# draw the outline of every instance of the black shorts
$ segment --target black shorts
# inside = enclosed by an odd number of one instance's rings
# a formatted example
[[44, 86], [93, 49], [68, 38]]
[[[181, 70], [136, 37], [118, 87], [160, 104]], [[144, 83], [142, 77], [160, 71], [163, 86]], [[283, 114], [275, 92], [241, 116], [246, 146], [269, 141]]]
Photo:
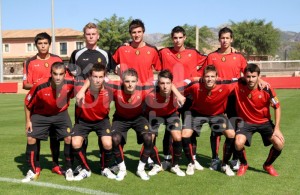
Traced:
[[137, 142], [138, 144], [142, 144], [143, 142], [142, 134], [147, 133], [156, 133], [151, 131], [148, 120], [143, 116], [139, 116], [133, 119], [126, 119], [116, 115], [115, 114], [113, 118], [112, 129], [112, 134], [119, 133], [120, 133], [123, 139], [122, 142], [123, 143], [125, 144], [127, 140], [127, 133], [130, 128], [132, 128], [136, 133], [137, 138]]
[[50, 116], [45, 116], [37, 114], [33, 114], [31, 117], [32, 127], [32, 132], [28, 133], [26, 137], [32, 137], [37, 139], [46, 140], [48, 139], [49, 134], [53, 134], [53, 132], [50, 133], [50, 129], [52, 132], [53, 130], [56, 135], [57, 140], [61, 140], [66, 137], [71, 136], [72, 130], [72, 125], [70, 117], [67, 110], [62, 112], [61, 112], [56, 115]]
[[110, 118], [104, 118], [104, 119], [100, 121], [92, 122], [84, 121], [80, 119], [77, 120], [77, 124], [76, 122], [73, 129], [74, 134], [73, 132], [72, 136], [81, 136], [85, 138], [87, 138], [89, 134], [89, 133], [94, 131], [97, 135], [98, 137], [107, 136], [111, 136], [111, 125], [109, 119]]
[[186, 97], [186, 100], [183, 106], [178, 109], [178, 111], [180, 114], [181, 120], [182, 118], [182, 123], [186, 122], [185, 121], [186, 116], [187, 117], [190, 112], [189, 109], [190, 111], [190, 107], [191, 107], [193, 102], [192, 97], [188, 97], [190, 96]]
[[227, 117], [223, 114], [222, 114], [215, 116], [208, 116], [202, 115], [196, 112], [192, 111], [188, 114], [185, 115], [187, 116], [184, 124], [183, 125], [183, 129], [193, 129], [197, 136], [200, 136], [201, 131], [203, 124], [208, 123], [212, 131], [219, 134], [222, 134], [223, 131], [228, 129], [232, 129], [231, 123], [229, 121]]
[[267, 122], [262, 124], [251, 124], [244, 122], [242, 122], [237, 126], [241, 127], [236, 131], [236, 135], [241, 134], [245, 135], [247, 140], [246, 141], [245, 145], [247, 146], [251, 146], [251, 143], [252, 135], [257, 132], [260, 133], [261, 136], [264, 144], [264, 146], [268, 146], [272, 144], [270, 140], [269, 140], [273, 134], [274, 125], [271, 120]]
[[153, 117], [149, 116], [148, 120], [149, 120], [150, 127], [153, 133], [154, 131], [156, 135], [158, 135], [158, 131], [159, 127], [161, 124], [165, 124], [166, 128], [164, 129], [167, 131], [177, 130], [181, 130], [182, 128], [179, 115], [177, 114], [179, 113], [174, 112], [174, 113], [168, 116], [162, 117]]

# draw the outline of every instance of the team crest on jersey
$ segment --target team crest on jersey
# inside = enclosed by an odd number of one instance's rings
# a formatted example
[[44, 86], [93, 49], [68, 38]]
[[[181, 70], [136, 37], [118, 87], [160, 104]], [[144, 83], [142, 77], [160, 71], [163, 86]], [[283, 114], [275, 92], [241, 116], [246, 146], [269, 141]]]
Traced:
[[181, 58], [181, 54], [177, 53], [179, 54], [176, 55], [179, 60]]
[[68, 126], [67, 131], [68, 134], [69, 132], [70, 134], [71, 130]]
[[140, 51], [138, 50], [136, 50], [135, 54], [138, 55], [140, 54]]
[[252, 98], [252, 94], [250, 94], [252, 93], [248, 94], [248, 98], [251, 99]]
[[224, 55], [221, 59], [222, 62], [225, 62], [226, 60], [225, 56]]
[[147, 51], [147, 54], [150, 55], [150, 51]]
[[258, 98], [261, 99], [262, 97], [262, 95], [259, 95]]
[[43, 65], [48, 68], [49, 66], [49, 64], [47, 62]]
[[219, 92], [222, 92], [224, 90], [220, 89], [219, 88]]
[[137, 99], [140, 99], [142, 97], [138, 96], [137, 95]]
[[106, 129], [106, 133], [109, 134], [110, 133], [110, 129]]
[[145, 130], [148, 130], [149, 128], [146, 124], [144, 127]]
[[234, 55], [233, 60], [236, 60], [236, 57]]
[[98, 58], [98, 63], [101, 63], [102, 62], [101, 58]]
[[23, 78], [24, 81], [27, 80], [27, 74], [25, 74], [24, 73]]
[[192, 55], [193, 54], [188, 54], [188, 57], [191, 57]]

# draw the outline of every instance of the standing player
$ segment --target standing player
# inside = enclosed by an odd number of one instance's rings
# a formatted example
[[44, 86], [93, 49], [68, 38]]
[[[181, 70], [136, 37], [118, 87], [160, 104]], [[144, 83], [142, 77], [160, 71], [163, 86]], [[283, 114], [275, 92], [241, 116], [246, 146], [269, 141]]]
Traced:
[[[162, 64], [162, 69], [168, 69], [172, 72], [175, 83], [183, 83], [184, 80], [199, 76], [197, 70], [201, 68], [204, 63], [206, 56], [202, 55], [195, 49], [185, 47], [184, 43], [186, 39], [186, 32], [181, 26], [177, 26], [172, 29], [171, 33], [171, 37], [173, 41], [173, 47], [167, 47], [160, 50], [159, 52]], [[169, 167], [170, 163], [170, 131], [165, 131], [163, 142], [163, 149], [165, 161], [162, 163], [164, 168], [165, 169]], [[183, 123], [185, 118], [185, 113], [191, 105], [192, 100], [187, 96], [186, 102], [180, 110], [179, 110], [182, 117]], [[197, 141], [194, 133], [192, 139], [193, 151], [195, 155], [196, 153]], [[203, 170], [203, 168], [200, 164], [196, 159], [196, 155], [194, 156], [195, 164], [195, 168], [198, 170]]]
[[101, 49], [97, 46], [97, 41], [98, 41], [100, 37], [98, 29], [96, 24], [92, 23], [89, 23], [84, 26], [83, 30], [85, 41], [86, 46], [84, 48], [73, 51], [71, 55], [68, 67], [69, 71], [76, 77], [76, 80], [84, 80], [89, 76], [89, 72], [95, 63], [101, 63], [105, 65], [108, 70], [110, 67], [110, 54], [105, 51]]
[[[147, 95], [145, 100], [146, 106], [146, 110], [145, 112], [148, 118], [150, 125], [150, 127], [157, 135], [160, 124], [165, 124], [165, 131], [170, 131], [173, 140], [172, 145], [172, 166], [171, 171], [175, 173], [179, 176], [185, 176], [185, 174], [180, 168], [178, 164], [181, 157], [182, 150], [181, 137], [181, 124], [178, 111], [177, 112], [178, 107], [177, 100], [172, 90], [172, 85], [173, 77], [172, 73], [168, 70], [162, 70], [158, 75], [158, 83], [156, 89]], [[154, 175], [163, 170], [162, 169], [160, 162], [156, 162], [154, 159], [155, 164], [150, 172], [147, 173], [151, 176]], [[157, 155], [151, 158], [158, 159]]]
[[[75, 113], [75, 117], [76, 119], [73, 131], [75, 132], [72, 136], [72, 144], [74, 151], [75, 156], [80, 163], [82, 168], [77, 176], [75, 176], [74, 180], [78, 181], [91, 176], [91, 171], [87, 163], [85, 152], [82, 151], [82, 146], [84, 139], [88, 136], [91, 131], [95, 131], [99, 139], [98, 143], [102, 143], [103, 148], [102, 151], [101, 158], [102, 165], [101, 163], [102, 175], [114, 180], [117, 177], [108, 169], [112, 156], [112, 148], [111, 127], [108, 114], [110, 109], [110, 105], [112, 98], [109, 92], [104, 85], [104, 79], [106, 75], [106, 69], [105, 65], [99, 63], [94, 65], [90, 71], [89, 82], [90, 80], [90, 85], [89, 89], [85, 92], [85, 103], [80, 105], [76, 106]], [[99, 147], [100, 150], [100, 144]]]
[[139, 80], [141, 83], [145, 83], [153, 81], [153, 67], [156, 71], [161, 69], [161, 65], [157, 49], [154, 46], [150, 45], [143, 40], [145, 29], [144, 23], [140, 19], [135, 19], [130, 23], [129, 28], [129, 32], [131, 36], [132, 40], [129, 45], [123, 45], [118, 48], [112, 56], [114, 60], [117, 65], [115, 69], [115, 73], [122, 75], [122, 71], [123, 72], [129, 68], [134, 68], [137, 72], [139, 76]]
[[27, 136], [26, 158], [28, 163], [29, 170], [26, 176], [21, 182], [28, 182], [37, 179], [39, 175], [36, 171], [37, 162], [36, 164], [37, 154], [37, 140], [47, 140], [50, 131], [55, 131], [58, 139], [64, 139], [65, 144], [64, 148], [66, 172], [66, 180], [73, 180], [73, 174], [69, 176], [70, 170], [72, 173], [71, 166], [71, 160], [70, 156], [71, 150], [71, 130], [72, 124], [68, 112], [69, 101], [73, 96], [74, 81], [65, 80], [66, 69], [63, 63], [57, 62], [51, 66], [51, 77], [46, 79], [42, 80], [31, 88], [25, 99], [26, 132]]
[[[243, 119], [243, 125], [236, 132], [236, 138], [235, 145], [239, 159], [241, 163], [240, 167], [237, 173], [238, 177], [245, 174], [248, 168], [248, 164], [244, 154], [244, 145], [249, 146], [251, 145], [251, 138], [254, 133], [259, 132], [263, 140], [265, 146], [272, 144], [268, 157], [262, 167], [272, 176], [279, 176], [272, 164], [281, 153], [284, 146], [284, 138], [282, 133], [280, 130], [280, 125], [281, 111], [279, 102], [275, 92], [272, 88], [263, 88], [263, 90], [258, 90], [258, 78], [260, 74], [260, 68], [255, 64], [248, 64], [244, 72], [246, 83], [239, 83], [235, 90], [235, 92], [237, 99], [236, 104], [238, 116]], [[275, 109], [275, 125], [272, 123], [270, 113], [270, 105]]]
[[[240, 78], [247, 64], [247, 61], [241, 53], [235, 52], [231, 45], [233, 41], [233, 33], [231, 29], [227, 27], [223, 27], [218, 34], [220, 44], [220, 48], [214, 52], [213, 52], [208, 55], [203, 68], [208, 65], [213, 64], [215, 65], [218, 72], [218, 76], [225, 80], [231, 80], [235, 78]], [[220, 143], [220, 139], [222, 134], [212, 131], [210, 138], [212, 154], [212, 159], [210, 167], [211, 170], [217, 170], [218, 166], [220, 162], [219, 160], [218, 153]], [[226, 110], [227, 117], [230, 119], [236, 118], [235, 103], [235, 97], [233, 93], [228, 97], [228, 102]], [[232, 164], [234, 170], [238, 169], [237, 157], [234, 157]], [[234, 83], [230, 85], [235, 85]], [[236, 124], [232, 124], [233, 126]]]
[[[42, 80], [51, 76], [50, 72], [52, 64], [55, 62], [62, 62], [62, 59], [58, 56], [49, 53], [49, 49], [51, 44], [51, 39], [50, 35], [45, 32], [43, 32], [36, 35], [34, 41], [38, 51], [38, 53], [34, 56], [25, 61], [23, 69], [23, 89], [29, 90], [37, 83]], [[52, 172], [56, 173], [63, 176], [63, 171], [58, 162], [60, 150], [60, 143], [57, 139], [55, 135], [50, 131], [50, 148], [52, 156], [53, 165]], [[37, 140], [37, 148], [38, 146], [37, 152], [38, 156], [37, 157], [37, 163], [36, 170], [39, 174], [41, 169], [39, 163], [40, 141], [41, 140]]]
[[207, 65], [204, 70], [204, 78], [203, 76], [204, 83], [196, 83], [189, 86], [185, 90], [185, 95], [191, 94], [193, 97], [193, 102], [191, 108], [191, 113], [190, 120], [186, 119], [183, 125], [182, 136], [183, 148], [189, 162], [186, 174], [190, 175], [194, 175], [194, 163], [193, 154], [192, 154], [190, 137], [192, 136], [194, 130], [199, 136], [203, 123], [207, 123], [210, 125], [211, 131], [220, 133], [224, 134], [226, 138], [223, 149], [224, 149], [223, 153], [222, 170], [226, 175], [231, 176], [235, 175], [228, 164], [228, 162], [232, 154], [234, 147], [234, 141], [235, 133], [228, 119], [224, 114], [226, 108], [228, 95], [232, 92], [234, 86], [230, 85], [216, 85], [217, 78], [218, 78], [216, 66], [212, 65]]

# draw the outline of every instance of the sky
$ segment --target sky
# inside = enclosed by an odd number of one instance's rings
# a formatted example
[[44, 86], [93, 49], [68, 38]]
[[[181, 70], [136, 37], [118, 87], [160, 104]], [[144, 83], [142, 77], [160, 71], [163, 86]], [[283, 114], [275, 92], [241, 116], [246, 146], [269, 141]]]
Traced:
[[[148, 1], [142, 0], [54, 0], [54, 14], [55, 28], [70, 28], [81, 31], [84, 25], [90, 22], [96, 22], [95, 18], [100, 21], [106, 18], [110, 18], [114, 14], [127, 20], [131, 17], [140, 19], [145, 23], [146, 29], [146, 33], [170, 33], [171, 29], [176, 26], [185, 24], [218, 28], [230, 23], [230, 21], [237, 22], [247, 21], [257, 19], [263, 19], [267, 23], [272, 22], [274, 27], [284, 31], [300, 32], [300, 16], [299, 12], [300, 4], [300, 0], [288, 0], [284, 1], [268, 0], [254, 0], [250, 1], [240, 0], [232, 0], [228, 1], [220, 0], [215, 0], [211, 1], [207, 0], [152, 0]], [[51, 4], [52, 0], [0, 0], [1, 4], [1, 21], [2, 30], [11, 30], [40, 29], [51, 28]]]

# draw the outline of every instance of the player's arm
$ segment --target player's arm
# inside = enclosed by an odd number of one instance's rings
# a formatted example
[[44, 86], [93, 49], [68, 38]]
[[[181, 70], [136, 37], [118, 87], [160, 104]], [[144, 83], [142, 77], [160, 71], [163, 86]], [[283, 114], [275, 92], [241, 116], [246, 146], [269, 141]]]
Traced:
[[183, 106], [186, 100], [186, 99], [178, 90], [174, 84], [172, 84], [172, 91], [177, 98], [177, 101], [179, 102], [177, 102], [180, 107]]
[[76, 95], [75, 100], [76, 98], [76, 102], [79, 106], [82, 102], [84, 104], [85, 93], [88, 88], [90, 87], [90, 83], [89, 79], [86, 79], [83, 85]]
[[25, 117], [26, 124], [25, 125], [25, 132], [26, 134], [32, 132], [32, 125], [30, 116], [31, 114], [30, 115], [30, 111], [27, 107], [25, 103], [24, 105]]

